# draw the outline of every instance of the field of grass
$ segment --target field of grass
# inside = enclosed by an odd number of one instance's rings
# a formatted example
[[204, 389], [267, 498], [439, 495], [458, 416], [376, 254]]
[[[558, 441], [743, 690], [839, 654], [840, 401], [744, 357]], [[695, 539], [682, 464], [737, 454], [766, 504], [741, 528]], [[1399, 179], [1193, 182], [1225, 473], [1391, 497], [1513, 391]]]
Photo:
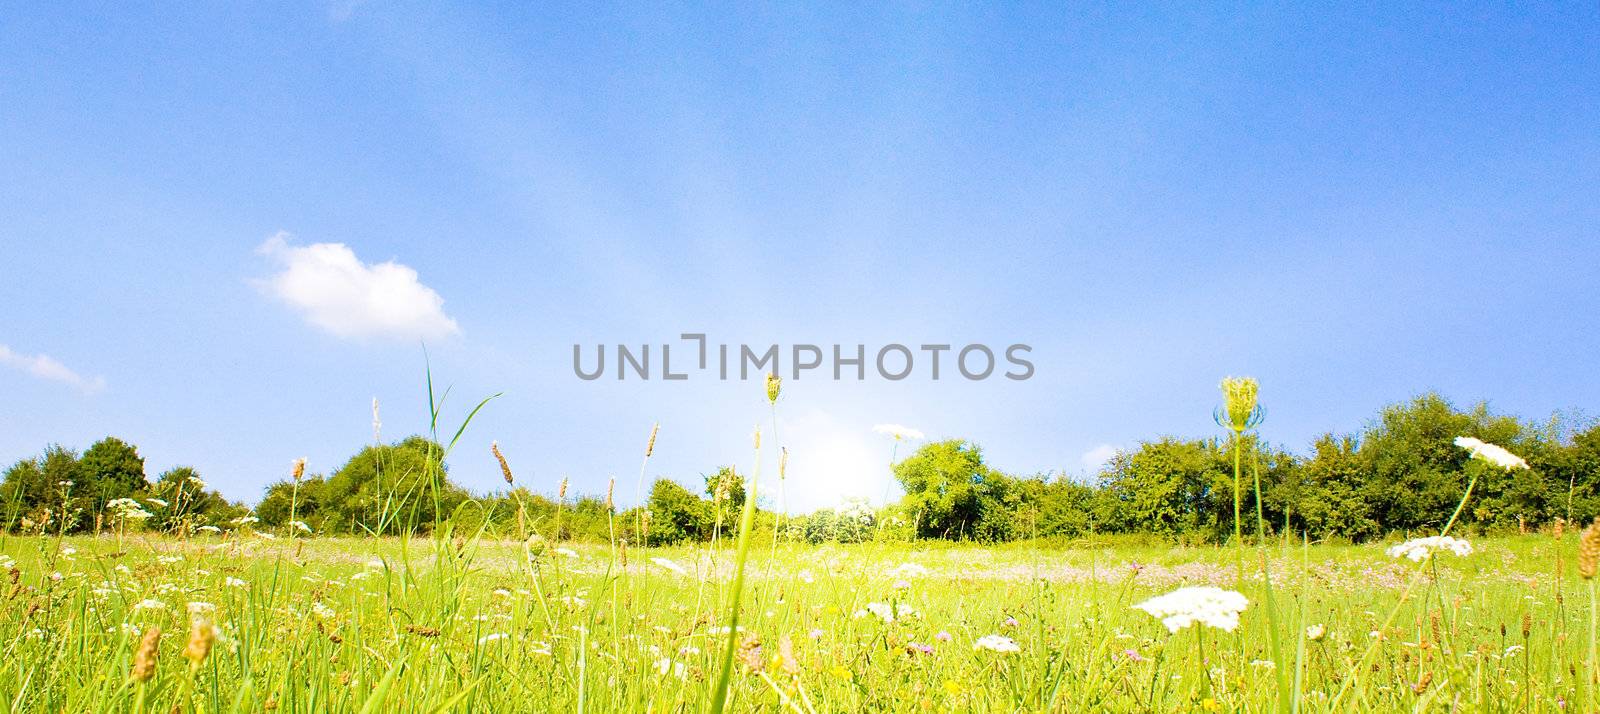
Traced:
[[[1114, 541], [990, 549], [946, 544], [752, 545], [727, 707], [733, 711], [1266, 711], [1287, 704], [1302, 711], [1390, 710], [1593, 711], [1590, 584], [1572, 572], [1578, 537], [1570, 532], [1562, 543], [1548, 534], [1476, 541], [1471, 555], [1441, 554], [1420, 564], [1388, 557], [1381, 546], [1269, 545], [1282, 654], [1274, 661], [1259, 576], [1239, 585], [1233, 548], [1187, 548]], [[305, 539], [211, 536], [188, 539], [129, 537], [5, 537], [0, 551], [11, 565], [0, 624], [0, 701], [15, 711], [369, 712], [390, 711], [698, 711], [708, 709], [727, 647], [733, 548], [630, 549], [475, 539]], [[1234, 632], [1193, 626], [1173, 633], [1134, 603], [1194, 583], [1238, 589], [1252, 601]], [[1015, 652], [974, 647], [989, 634], [1016, 643]]]

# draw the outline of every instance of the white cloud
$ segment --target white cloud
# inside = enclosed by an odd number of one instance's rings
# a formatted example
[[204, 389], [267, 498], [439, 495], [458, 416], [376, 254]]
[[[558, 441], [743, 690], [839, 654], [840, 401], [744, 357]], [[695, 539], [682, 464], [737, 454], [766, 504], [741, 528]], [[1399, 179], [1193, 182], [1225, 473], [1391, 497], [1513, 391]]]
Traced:
[[30, 356], [15, 352], [5, 345], [0, 345], [0, 364], [22, 371], [38, 378], [67, 384], [86, 394], [91, 394], [104, 390], [106, 383], [103, 377], [86, 378], [47, 355], [42, 354]]
[[1087, 471], [1092, 474], [1097, 472], [1118, 453], [1118, 449], [1110, 444], [1101, 444], [1086, 452], [1080, 457], [1080, 461]]
[[394, 261], [375, 264], [364, 264], [346, 244], [320, 243], [304, 246], [289, 245], [289, 234], [281, 232], [265, 241], [256, 251], [277, 261], [284, 270], [257, 284], [295, 309], [311, 324], [336, 336], [350, 338], [379, 337], [414, 339], [440, 338], [460, 332], [456, 322], [442, 311], [443, 300], [436, 291], [420, 283], [416, 270]]

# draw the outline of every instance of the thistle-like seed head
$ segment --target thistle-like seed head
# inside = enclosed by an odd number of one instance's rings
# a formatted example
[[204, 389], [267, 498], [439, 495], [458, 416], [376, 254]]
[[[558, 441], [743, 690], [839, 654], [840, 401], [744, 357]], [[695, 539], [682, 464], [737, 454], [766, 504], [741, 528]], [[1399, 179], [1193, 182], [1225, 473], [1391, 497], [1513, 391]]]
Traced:
[[766, 392], [769, 403], [774, 404], [778, 400], [781, 390], [782, 382], [782, 378], [774, 373], [768, 373], [766, 377]]
[[132, 665], [131, 675], [134, 680], [140, 682], [148, 682], [156, 673], [158, 645], [162, 630], [158, 627], [152, 626], [144, 634], [135, 652]]
[[1226, 377], [1221, 383], [1225, 403], [1216, 417], [1221, 425], [1236, 432], [1242, 432], [1253, 428], [1259, 424], [1263, 416], [1258, 403], [1258, 382], [1253, 378]]
[[497, 461], [502, 473], [504, 481], [508, 484], [512, 484], [514, 480], [512, 472], [506, 459], [498, 446], [498, 441], [491, 442], [491, 452]]

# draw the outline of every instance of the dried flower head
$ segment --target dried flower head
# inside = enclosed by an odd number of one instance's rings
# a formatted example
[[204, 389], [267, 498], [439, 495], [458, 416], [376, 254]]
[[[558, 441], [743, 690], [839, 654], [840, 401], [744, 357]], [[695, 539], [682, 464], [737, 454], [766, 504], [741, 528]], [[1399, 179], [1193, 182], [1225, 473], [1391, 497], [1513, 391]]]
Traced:
[[1578, 570], [1583, 579], [1591, 579], [1595, 576], [1597, 567], [1600, 563], [1600, 516], [1581, 532], [1579, 542]]
[[298, 482], [303, 478], [306, 465], [306, 458], [302, 457], [293, 461], [292, 474], [292, 479]]
[[782, 383], [782, 378], [774, 373], [768, 373], [766, 377], [766, 393], [770, 403], [775, 405], [780, 395]]
[[1220, 412], [1216, 416], [1219, 424], [1236, 432], [1242, 432], [1253, 428], [1259, 424], [1263, 416], [1258, 403], [1258, 382], [1253, 378], [1228, 377], [1223, 379], [1220, 385], [1224, 395], [1224, 404]]
[[508, 485], [514, 482], [513, 474], [506, 459], [498, 446], [498, 442], [494, 440], [491, 444], [491, 451], [497, 462], [501, 470], [504, 480]]
[[153, 625], [144, 634], [135, 652], [132, 665], [131, 675], [134, 680], [140, 682], [147, 682], [154, 676], [157, 665], [158, 644], [161, 633], [161, 628]]

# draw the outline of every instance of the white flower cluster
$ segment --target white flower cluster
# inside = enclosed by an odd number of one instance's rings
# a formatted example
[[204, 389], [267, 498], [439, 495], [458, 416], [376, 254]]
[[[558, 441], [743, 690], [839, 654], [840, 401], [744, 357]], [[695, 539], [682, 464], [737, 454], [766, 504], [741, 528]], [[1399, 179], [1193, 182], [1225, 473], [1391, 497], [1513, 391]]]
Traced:
[[1387, 556], [1394, 558], [1404, 557], [1414, 562], [1421, 562], [1427, 559], [1436, 551], [1447, 551], [1462, 557], [1470, 555], [1473, 551], [1471, 544], [1464, 540], [1447, 536], [1431, 536], [1409, 540], [1386, 549]]
[[1161, 620], [1172, 634], [1195, 623], [1231, 632], [1238, 627], [1241, 614], [1249, 604], [1248, 599], [1240, 593], [1211, 586], [1189, 586], [1152, 598], [1133, 606]]
[[106, 507], [120, 517], [126, 519], [141, 520], [151, 518], [152, 514], [145, 510], [139, 502], [131, 498], [118, 498], [107, 502]]
[[1506, 470], [1530, 468], [1526, 461], [1500, 446], [1471, 437], [1461, 436], [1453, 440], [1456, 446], [1469, 450], [1472, 458], [1479, 459]]
[[1012, 639], [998, 634], [990, 634], [979, 638], [974, 644], [974, 650], [982, 649], [1005, 654], [1019, 652], [1021, 647]]
[[924, 440], [925, 436], [921, 431], [908, 427], [897, 424], [878, 424], [873, 427], [873, 431], [882, 434], [890, 436], [896, 440]]

